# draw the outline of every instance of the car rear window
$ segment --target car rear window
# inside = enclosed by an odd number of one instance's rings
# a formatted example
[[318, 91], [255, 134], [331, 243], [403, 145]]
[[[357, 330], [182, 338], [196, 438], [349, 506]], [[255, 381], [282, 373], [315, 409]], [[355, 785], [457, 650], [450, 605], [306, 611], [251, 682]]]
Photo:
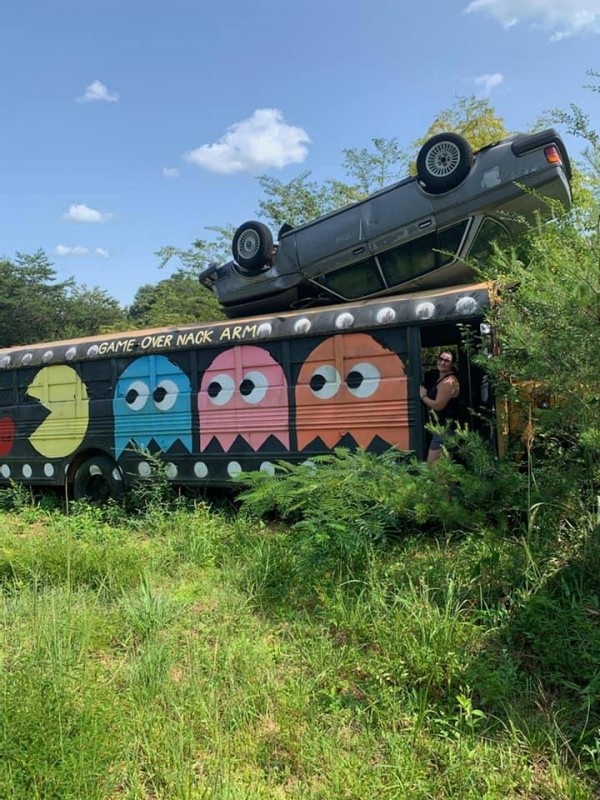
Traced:
[[483, 262], [495, 253], [494, 242], [501, 249], [508, 246], [510, 242], [510, 236], [507, 230], [497, 221], [491, 218], [486, 218], [483, 222], [478, 231], [469, 252], [469, 258], [479, 262]]

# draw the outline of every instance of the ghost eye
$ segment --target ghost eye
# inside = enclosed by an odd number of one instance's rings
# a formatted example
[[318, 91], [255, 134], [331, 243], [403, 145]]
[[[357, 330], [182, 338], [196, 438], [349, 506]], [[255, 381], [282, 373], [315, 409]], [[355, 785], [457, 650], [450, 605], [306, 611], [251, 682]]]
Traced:
[[320, 399], [328, 400], [334, 397], [339, 390], [341, 383], [341, 378], [339, 373], [333, 365], [322, 365], [315, 370], [310, 378], [309, 385], [313, 394]]
[[356, 398], [365, 398], [370, 396], [376, 392], [380, 384], [381, 375], [378, 369], [371, 363], [366, 362], [355, 365], [346, 377], [346, 383], [349, 390]]
[[258, 403], [264, 399], [269, 385], [266, 377], [263, 373], [256, 371], [251, 371], [245, 374], [240, 386], [240, 394], [245, 402], [252, 404]]
[[207, 394], [213, 404], [219, 406], [227, 404], [232, 398], [235, 386], [233, 379], [230, 375], [223, 373], [214, 377], [209, 384], [207, 388]]
[[153, 393], [153, 398], [157, 409], [161, 411], [166, 411], [172, 408], [177, 399], [179, 392], [177, 385], [172, 380], [161, 380]]
[[141, 410], [145, 405], [148, 399], [149, 391], [148, 385], [141, 381], [134, 381], [130, 386], [125, 396], [125, 400], [130, 409], [134, 411]]

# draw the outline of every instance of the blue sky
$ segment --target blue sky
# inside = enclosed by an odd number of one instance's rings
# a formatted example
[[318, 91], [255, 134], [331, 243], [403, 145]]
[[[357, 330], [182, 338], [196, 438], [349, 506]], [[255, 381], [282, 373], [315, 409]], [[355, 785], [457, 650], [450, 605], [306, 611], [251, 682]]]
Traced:
[[[166, 277], [154, 253], [165, 244], [187, 247], [194, 239], [207, 236], [206, 227], [256, 218], [260, 191], [255, 175], [266, 173], [287, 181], [302, 170], [311, 170], [314, 178], [341, 177], [342, 149], [368, 146], [372, 138], [397, 136], [403, 147], [424, 134], [438, 112], [452, 104], [457, 95], [487, 94], [510, 130], [525, 130], [548, 108], [580, 103], [600, 129], [599, 96], [583, 89], [588, 69], [600, 70], [600, 0], [308, 0], [294, 4], [265, 0], [219, 2], [112, 0], [94, 3], [83, 0], [23, 0], [1, 4], [0, 93], [3, 111], [0, 129], [0, 256], [45, 249], [61, 278], [73, 275], [79, 283], [98, 285], [125, 304], [131, 302], [139, 286]], [[577, 142], [568, 141], [573, 155], [577, 156]]]

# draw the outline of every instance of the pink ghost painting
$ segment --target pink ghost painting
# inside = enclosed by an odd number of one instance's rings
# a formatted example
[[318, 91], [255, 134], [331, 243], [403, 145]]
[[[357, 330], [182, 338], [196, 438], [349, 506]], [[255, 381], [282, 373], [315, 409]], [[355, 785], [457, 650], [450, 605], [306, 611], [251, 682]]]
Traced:
[[216, 357], [203, 374], [198, 399], [200, 438], [200, 449], [204, 451], [214, 437], [219, 442], [225, 452], [229, 451], [237, 437], [241, 436], [256, 452], [270, 436], [275, 436], [288, 451], [290, 446], [288, 389], [286, 377], [281, 366], [264, 348], [251, 345], [241, 345], [224, 351]]

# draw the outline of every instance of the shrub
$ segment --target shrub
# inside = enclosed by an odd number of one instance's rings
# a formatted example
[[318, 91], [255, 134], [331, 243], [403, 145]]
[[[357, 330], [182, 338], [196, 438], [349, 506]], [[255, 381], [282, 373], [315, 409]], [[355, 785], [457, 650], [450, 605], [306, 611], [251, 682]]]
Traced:
[[461, 464], [445, 459], [433, 470], [392, 450], [380, 455], [359, 451], [337, 450], [333, 455], [314, 458], [314, 463], [294, 466], [280, 463], [278, 475], [252, 474], [245, 479], [248, 488], [241, 495], [243, 510], [263, 518], [273, 514], [290, 524], [288, 542], [297, 574], [305, 576], [319, 574], [339, 580], [361, 574], [368, 566], [373, 553], [391, 535], [427, 532], [431, 534], [461, 533], [479, 529], [490, 521], [506, 526], [511, 514], [522, 512], [523, 495], [519, 490], [523, 479], [511, 466], [496, 460], [476, 434], [463, 430], [453, 435], [452, 447], [461, 454]]

